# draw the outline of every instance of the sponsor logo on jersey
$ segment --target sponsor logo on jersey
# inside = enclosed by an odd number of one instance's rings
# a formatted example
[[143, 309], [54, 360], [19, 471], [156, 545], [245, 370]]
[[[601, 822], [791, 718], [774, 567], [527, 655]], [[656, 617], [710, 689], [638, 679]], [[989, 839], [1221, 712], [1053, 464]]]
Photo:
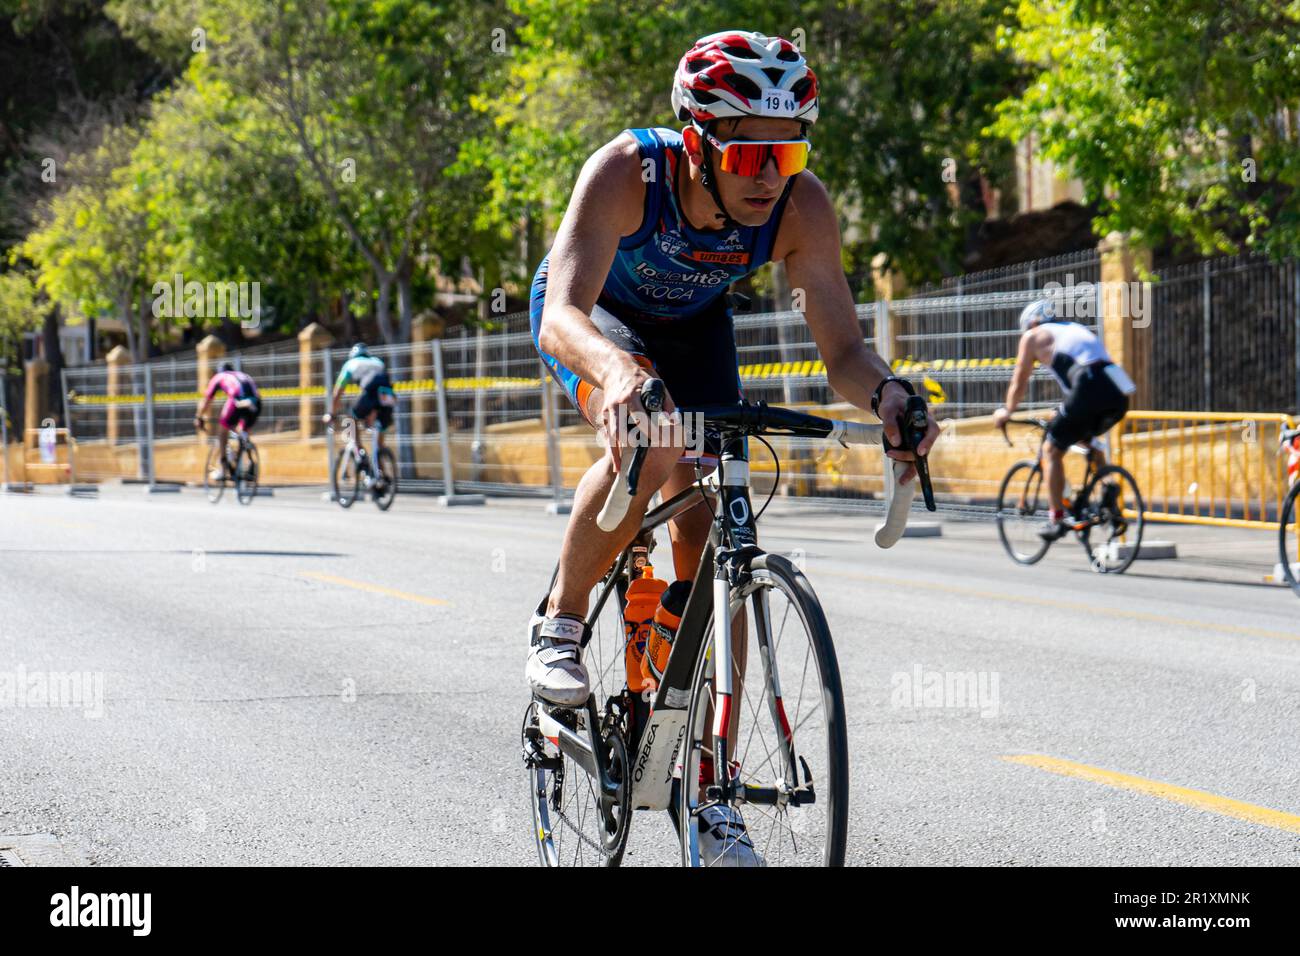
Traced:
[[749, 252], [739, 252], [721, 251], [713, 252], [702, 250], [695, 250], [687, 257], [696, 261], [733, 265], [748, 265], [752, 256]]
[[664, 254], [671, 257], [677, 255], [689, 247], [689, 244], [677, 231], [660, 233], [657, 238], [657, 245]]

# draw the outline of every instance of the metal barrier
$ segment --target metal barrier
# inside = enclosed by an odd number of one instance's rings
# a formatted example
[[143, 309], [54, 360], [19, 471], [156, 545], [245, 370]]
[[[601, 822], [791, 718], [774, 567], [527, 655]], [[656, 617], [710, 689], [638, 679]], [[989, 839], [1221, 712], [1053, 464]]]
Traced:
[[1281, 502], [1287, 491], [1284, 460], [1277, 455], [1281, 430], [1294, 426], [1291, 415], [1260, 413], [1169, 412], [1170, 411], [1131, 411], [1117, 429], [1115, 460], [1132, 472], [1143, 495], [1146, 517], [1178, 523], [1276, 530]]

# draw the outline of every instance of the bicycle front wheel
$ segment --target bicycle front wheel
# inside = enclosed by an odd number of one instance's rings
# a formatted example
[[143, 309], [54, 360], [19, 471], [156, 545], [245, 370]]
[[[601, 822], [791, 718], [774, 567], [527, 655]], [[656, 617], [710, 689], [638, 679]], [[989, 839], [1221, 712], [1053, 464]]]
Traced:
[[[763, 554], [753, 561], [749, 583], [732, 591], [733, 667], [726, 769], [714, 766], [713, 722], [718, 705], [711, 640], [701, 652], [692, 688], [683, 753], [678, 821], [683, 864], [689, 866], [775, 865], [839, 866], [845, 861], [848, 813], [848, 751], [844, 703], [837, 660], [826, 618], [808, 580], [784, 557]], [[704, 841], [699, 830], [711, 826], [704, 813], [716, 801], [733, 821], [742, 820], [753, 852], [742, 846], [734, 821]], [[707, 789], [732, 780], [732, 797], [716, 800]]]
[[[204, 489], [209, 501], [214, 504], [219, 502], [224, 492], [227, 482], [227, 476], [224, 466], [223, 457], [219, 440], [214, 438], [210, 444], [204, 467]], [[219, 476], [214, 478], [214, 472]]]
[[1100, 469], [1083, 491], [1080, 516], [1087, 523], [1079, 536], [1094, 570], [1100, 573], [1124, 573], [1139, 554], [1144, 524], [1144, 505], [1136, 481], [1125, 469], [1117, 465], [1106, 465]]
[[360, 485], [360, 472], [355, 458], [349, 448], [344, 448], [338, 453], [332, 475], [333, 493], [338, 504], [344, 509], [349, 508], [358, 496]]
[[235, 485], [238, 502], [242, 505], [248, 505], [256, 495], [258, 484], [260, 467], [256, 448], [250, 441], [243, 445], [238, 455], [235, 479]]
[[1050, 515], [1047, 492], [1043, 484], [1042, 470], [1037, 461], [1023, 460], [1014, 464], [1004, 478], [998, 493], [996, 520], [999, 537], [1008, 555], [1019, 564], [1030, 565], [1037, 563], [1047, 552], [1051, 544], [1037, 534]]
[[379, 476], [376, 480], [373, 489], [374, 500], [379, 509], [385, 511], [391, 506], [398, 490], [398, 473], [395, 457], [389, 448], [383, 448], [378, 451], [377, 457]]
[[1279, 560], [1283, 577], [1297, 597], [1300, 597], [1300, 482], [1297, 482], [1290, 490], [1284, 502], [1280, 516], [1279, 535]]

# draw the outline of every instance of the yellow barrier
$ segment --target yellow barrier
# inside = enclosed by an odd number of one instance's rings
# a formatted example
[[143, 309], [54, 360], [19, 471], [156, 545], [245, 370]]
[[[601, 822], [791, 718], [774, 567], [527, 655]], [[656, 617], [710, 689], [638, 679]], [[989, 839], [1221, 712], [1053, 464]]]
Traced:
[[1276, 530], [1282, 500], [1286, 494], [1285, 459], [1277, 454], [1281, 430], [1295, 426], [1290, 415], [1272, 413], [1231, 413], [1160, 411], [1131, 411], [1117, 428], [1115, 461], [1131, 471], [1143, 495], [1146, 517], [1180, 523]]

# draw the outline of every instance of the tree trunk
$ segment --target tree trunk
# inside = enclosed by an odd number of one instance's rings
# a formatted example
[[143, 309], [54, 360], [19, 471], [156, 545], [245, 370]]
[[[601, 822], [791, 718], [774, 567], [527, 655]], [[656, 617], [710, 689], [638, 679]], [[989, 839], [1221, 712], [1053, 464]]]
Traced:
[[141, 350], [143, 361], [158, 355], [152, 337], [152, 301], [150, 292], [142, 288], [139, 312], [140, 336]]
[[378, 292], [378, 297], [376, 307], [376, 322], [381, 336], [385, 344], [393, 344], [395, 340], [391, 320], [391, 303], [394, 274], [386, 272], [382, 273], [376, 271], [375, 276]]
[[127, 348], [134, 362], [140, 361], [135, 325], [132, 314], [131, 290], [127, 288], [121, 292], [118, 304], [119, 308], [119, 317], [125, 329], [127, 340]]
[[541, 215], [534, 215], [534, 209], [530, 204], [525, 219], [524, 235], [525, 241], [525, 260], [527, 271], [527, 280], [530, 284], [545, 253], [543, 246], [543, 224]]
[[409, 258], [400, 263], [396, 273], [399, 297], [400, 319], [400, 341], [408, 345], [411, 341], [413, 318], [413, 285], [412, 281], [413, 263]]

